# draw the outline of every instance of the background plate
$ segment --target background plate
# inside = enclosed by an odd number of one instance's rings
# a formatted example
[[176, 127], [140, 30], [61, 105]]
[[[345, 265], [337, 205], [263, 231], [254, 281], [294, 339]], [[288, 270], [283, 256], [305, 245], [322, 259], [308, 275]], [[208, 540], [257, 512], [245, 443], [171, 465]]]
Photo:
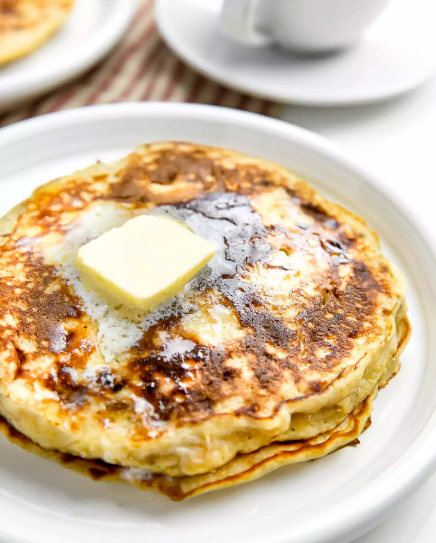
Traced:
[[394, 503], [417, 487], [433, 467], [436, 453], [436, 366], [435, 362], [436, 308], [435, 260], [431, 247], [412, 219], [387, 195], [379, 190], [368, 174], [353, 165], [331, 144], [318, 136], [276, 120], [228, 109], [194, 105], [149, 103], [100, 106], [50, 115], [11, 126], [0, 131], [0, 152], [2, 168], [0, 187], [0, 215], [27, 196], [34, 187], [55, 177], [89, 165], [99, 159], [104, 161], [119, 158], [140, 143], [167, 139], [191, 141], [228, 147], [282, 163], [308, 179], [325, 193], [363, 215], [381, 235], [387, 254], [403, 269], [409, 280], [408, 302], [414, 335], [403, 357], [403, 370], [376, 400], [372, 426], [362, 437], [360, 446], [347, 448], [318, 461], [280, 469], [253, 483], [213, 493], [181, 503], [172, 503], [166, 498], [121, 484], [93, 482], [47, 461], [34, 457], [0, 438], [0, 538], [7, 542], [70, 543], [118, 542], [189, 543], [233, 541], [244, 543], [303, 543], [348, 541], [373, 527]]
[[136, 10], [137, 0], [77, 0], [74, 9], [64, 26], [49, 40], [32, 54], [0, 67], [0, 111], [13, 107], [25, 100], [52, 89], [64, 83], [88, 69], [105, 55], [122, 36], [129, 24]]
[[196, 70], [224, 85], [254, 96], [291, 104], [333, 106], [367, 103], [387, 99], [413, 89], [424, 82], [434, 72], [436, 65], [436, 35], [434, 31], [434, 5], [428, 0], [399, 0], [392, 1], [380, 18], [373, 23], [358, 43], [338, 54], [313, 56], [292, 54], [277, 47], [256, 48], [239, 44], [224, 37], [219, 27], [219, 16], [223, 0], [156, 0], [156, 19], [160, 33], [173, 51]]

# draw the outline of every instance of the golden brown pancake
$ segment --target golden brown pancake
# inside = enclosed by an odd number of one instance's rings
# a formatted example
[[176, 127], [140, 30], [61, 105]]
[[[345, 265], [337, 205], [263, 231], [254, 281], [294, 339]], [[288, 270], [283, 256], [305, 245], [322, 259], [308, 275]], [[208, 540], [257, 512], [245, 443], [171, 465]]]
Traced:
[[[368, 420], [374, 395], [399, 370], [399, 355], [410, 334], [405, 302], [406, 281], [400, 272], [382, 256], [377, 236], [360, 218], [324, 198], [306, 183], [279, 165], [231, 151], [192, 144], [167, 142], [141, 146], [135, 153], [112, 165], [99, 164], [41, 187], [34, 195], [3, 219], [0, 252], [0, 413], [9, 424], [42, 449], [109, 464], [122, 477], [166, 493], [176, 499], [248, 480], [289, 461], [288, 451], [311, 449], [319, 452], [294, 456], [300, 461], [324, 455], [355, 440]], [[85, 290], [73, 263], [80, 245], [142, 213], [166, 214], [185, 222], [194, 232], [217, 244], [217, 255], [183, 292], [138, 322], [119, 314], [92, 293]], [[176, 481], [169, 486], [158, 483], [170, 477]]]
[[11, 61], [32, 52], [48, 40], [62, 25], [70, 14], [74, 4], [74, 0], [0, 0], [0, 65]]

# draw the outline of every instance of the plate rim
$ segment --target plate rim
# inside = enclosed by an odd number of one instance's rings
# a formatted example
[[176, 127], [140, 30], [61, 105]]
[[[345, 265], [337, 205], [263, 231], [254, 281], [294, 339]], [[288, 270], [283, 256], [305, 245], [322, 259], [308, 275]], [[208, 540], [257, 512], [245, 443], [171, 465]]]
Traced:
[[133, 18], [139, 4], [139, 0], [114, 0], [111, 15], [97, 33], [89, 37], [70, 57], [70, 62], [66, 64], [60, 63], [49, 65], [45, 68], [30, 69], [22, 72], [0, 75], [0, 111], [11, 109], [20, 103], [30, 99], [69, 81], [84, 72], [102, 59], [121, 38]]
[[[325, 138], [305, 129], [286, 122], [253, 113], [215, 106], [179, 103], [150, 102], [101, 105], [91, 106], [53, 113], [24, 121], [0, 129], [0, 154], [4, 147], [48, 130], [72, 125], [92, 123], [103, 120], [152, 115], [173, 118], [188, 117], [210, 122], [229, 122], [245, 129], [254, 128], [272, 132], [321, 155], [328, 160], [358, 175], [377, 196], [389, 200], [390, 204], [424, 245], [432, 264], [436, 267], [436, 250], [431, 236], [427, 233], [419, 216], [399, 202], [396, 195], [378, 183], [376, 177], [347, 157], [345, 152], [339, 146]], [[311, 532], [303, 534], [304, 542], [348, 541], [350, 537], [356, 537], [373, 528], [387, 516], [391, 508], [417, 489], [436, 466], [436, 411], [433, 411], [414, 440], [392, 464], [366, 488], [363, 498], [360, 491], [354, 493], [340, 513], [321, 524], [311, 527]], [[293, 532], [293, 527], [270, 536], [268, 543], [286, 543]], [[22, 538], [0, 526], [0, 536], [11, 542], [23, 542]], [[402, 463], [407, 476], [398, 477], [398, 468]], [[432, 291], [436, 291], [436, 279], [432, 279]], [[34, 538], [25, 541], [43, 541]]]
[[324, 107], [340, 107], [366, 105], [387, 101], [393, 98], [402, 96], [421, 86], [429, 79], [436, 68], [436, 64], [424, 75], [417, 81], [412, 82], [397, 89], [393, 88], [381, 94], [376, 92], [352, 98], [309, 99], [302, 94], [297, 93], [291, 96], [285, 92], [279, 92], [272, 94], [234, 81], [230, 82], [221, 69], [215, 70], [211, 62], [212, 70], [208, 69], [207, 64], [200, 56], [190, 54], [190, 49], [172, 35], [166, 22], [165, 11], [170, 2], [179, 0], [155, 0], [155, 15], [156, 25], [161, 36], [173, 53], [180, 58], [190, 67], [202, 75], [226, 87], [253, 97], [290, 105]]

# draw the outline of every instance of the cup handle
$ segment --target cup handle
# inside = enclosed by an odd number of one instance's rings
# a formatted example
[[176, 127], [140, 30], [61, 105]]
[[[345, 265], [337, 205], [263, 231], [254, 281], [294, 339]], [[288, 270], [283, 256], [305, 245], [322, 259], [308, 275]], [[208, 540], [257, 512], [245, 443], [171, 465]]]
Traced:
[[267, 46], [272, 42], [271, 37], [256, 30], [254, 25], [256, 13], [262, 0], [225, 0], [223, 6], [221, 13], [221, 28], [225, 35], [243, 44], [254, 46]]

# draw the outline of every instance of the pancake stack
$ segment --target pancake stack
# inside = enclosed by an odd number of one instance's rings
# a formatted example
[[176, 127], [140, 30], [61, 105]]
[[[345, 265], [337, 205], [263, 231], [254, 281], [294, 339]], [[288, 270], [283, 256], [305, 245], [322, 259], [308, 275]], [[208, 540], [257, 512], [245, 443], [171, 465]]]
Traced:
[[[115, 164], [98, 164], [45, 185], [2, 219], [0, 254], [0, 410], [3, 432], [20, 446], [99, 480], [124, 480], [144, 489], [156, 490], [176, 500], [252, 480], [284, 465], [315, 459], [353, 443], [368, 426], [376, 393], [399, 371], [401, 354], [411, 333], [405, 303], [406, 282], [400, 271], [382, 256], [377, 235], [360, 218], [323, 197], [300, 178], [279, 165], [228, 150], [186, 143], [163, 142], [141, 146], [133, 153]], [[214, 243], [218, 252], [205, 268], [176, 296], [139, 319], [120, 313], [84, 287], [74, 261], [81, 245], [141, 214], [162, 214], [184, 222], [193, 232]]]
[[9, 62], [32, 52], [38, 48], [44, 43], [61, 27], [68, 17], [74, 5], [74, 0], [0, 0], [0, 65]]

